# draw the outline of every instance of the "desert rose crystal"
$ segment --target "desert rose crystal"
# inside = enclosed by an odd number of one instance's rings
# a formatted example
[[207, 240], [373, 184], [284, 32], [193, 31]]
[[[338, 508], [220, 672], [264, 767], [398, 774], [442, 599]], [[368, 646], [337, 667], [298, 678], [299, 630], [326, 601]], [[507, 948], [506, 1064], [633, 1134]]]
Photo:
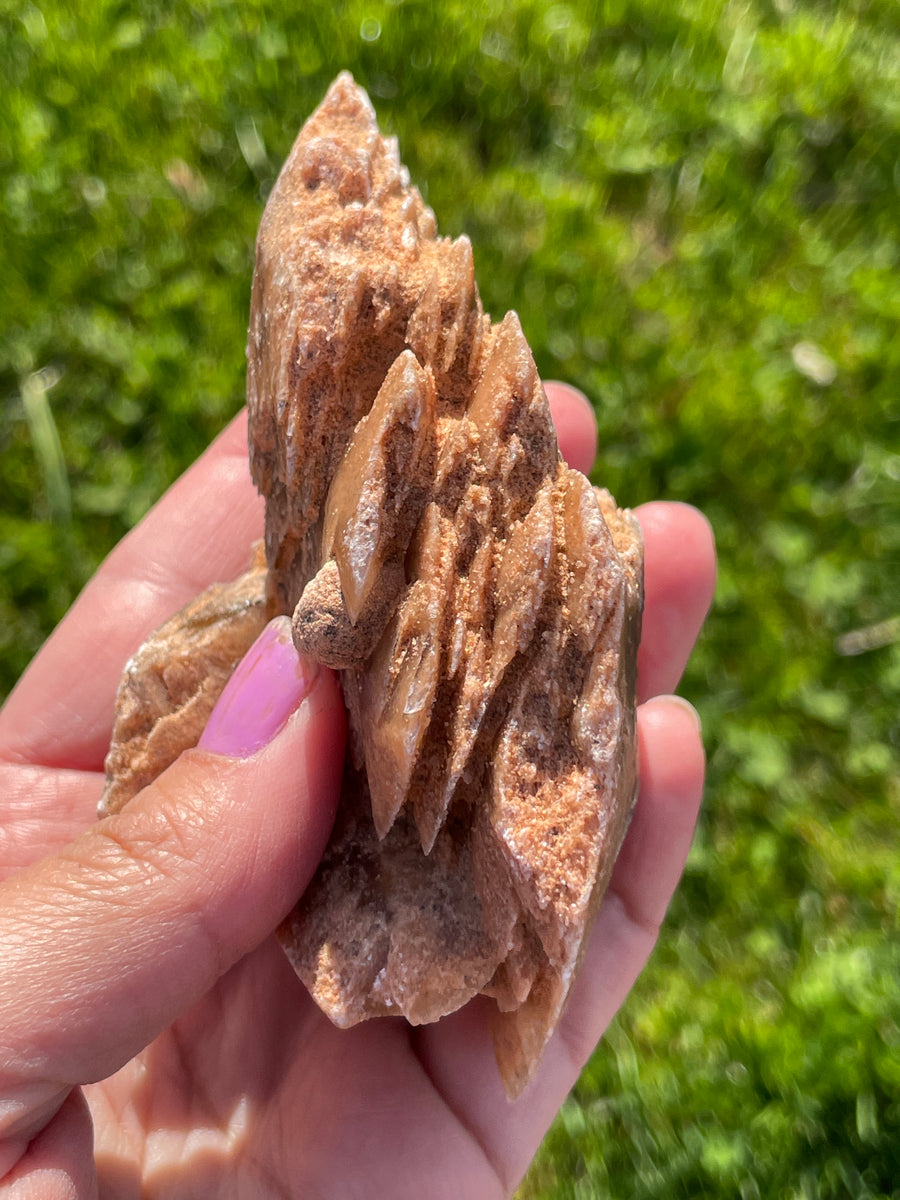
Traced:
[[[213, 592], [167, 624], [129, 667], [120, 697], [131, 716], [119, 722], [109, 758], [108, 811], [147, 780], [158, 726], [168, 728], [158, 770], [176, 745], [194, 744], [201, 730], [183, 702], [168, 705], [159, 681], [196, 635], [196, 609], [219, 608], [197, 661], [211, 663], [209, 688], [191, 678], [209, 712], [234, 651], [216, 655], [209, 638], [253, 640], [264, 615], [291, 614], [295, 644], [304, 654], [341, 671], [351, 740], [338, 819], [315, 879], [279, 932], [289, 958], [321, 1008], [341, 1027], [384, 1014], [401, 1014], [414, 1023], [435, 1021], [481, 992], [496, 1001], [495, 1046], [508, 1094], [525, 1086], [561, 1013], [624, 835], [636, 793], [634, 686], [642, 600], [642, 548], [635, 520], [560, 458], [546, 398], [515, 313], [495, 325], [480, 307], [469, 241], [438, 238], [433, 215], [410, 182], [392, 140], [381, 137], [367, 96], [342, 74], [302, 130], [270, 196], [258, 238], [248, 343], [251, 470], [266, 501], [266, 574], [256, 571], [234, 586], [254, 593], [239, 619], [226, 592]], [[152, 672], [152, 686], [141, 681], [142, 663]], [[143, 719], [132, 712], [147, 696]]]

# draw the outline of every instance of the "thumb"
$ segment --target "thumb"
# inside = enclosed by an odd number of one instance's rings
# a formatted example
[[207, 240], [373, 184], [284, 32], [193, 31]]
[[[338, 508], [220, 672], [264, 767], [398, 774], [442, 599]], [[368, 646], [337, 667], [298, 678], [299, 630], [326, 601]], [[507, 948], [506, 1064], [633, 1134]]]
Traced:
[[344, 711], [336, 676], [300, 660], [291, 643], [287, 617], [271, 622], [245, 657], [216, 706], [198, 748], [185, 753], [122, 812], [94, 826], [61, 851], [8, 879], [0, 888], [0, 1137], [25, 1138], [48, 1119], [72, 1085], [106, 1077], [136, 1054], [276, 927], [306, 886], [320, 858], [333, 821], [343, 765]]

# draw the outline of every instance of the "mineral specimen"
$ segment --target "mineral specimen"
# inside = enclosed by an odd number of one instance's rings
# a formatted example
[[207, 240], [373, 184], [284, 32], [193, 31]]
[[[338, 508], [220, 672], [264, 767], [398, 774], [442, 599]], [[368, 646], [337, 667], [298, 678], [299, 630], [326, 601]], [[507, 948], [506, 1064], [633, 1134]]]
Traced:
[[[266, 499], [267, 614], [291, 613], [297, 648], [340, 671], [349, 718], [350, 744], [338, 820], [316, 877], [279, 933], [289, 958], [321, 1008], [341, 1027], [389, 1012], [418, 1023], [434, 1021], [482, 992], [496, 1000], [495, 1044], [502, 1077], [511, 1097], [526, 1084], [561, 1013], [626, 829], [636, 790], [634, 684], [642, 598], [642, 548], [635, 519], [560, 459], [546, 398], [515, 313], [494, 326], [481, 309], [468, 239], [444, 240], [399, 160], [395, 141], [381, 137], [368, 99], [346, 74], [338, 78], [297, 139], [267, 204], [259, 233], [248, 342], [251, 473]], [[110, 752], [111, 789], [131, 757], [128, 742]], [[181, 722], [157, 703], [144, 723]], [[142, 694], [131, 667], [125, 701]]]
[[249, 570], [234, 583], [213, 585], [157, 630], [128, 662], [118, 689], [114, 729], [106, 762], [107, 782], [100, 805], [101, 817], [118, 811], [139, 791], [170, 765], [182, 751], [195, 745], [220, 694], [232, 672], [265, 625], [265, 561], [261, 546], [256, 546]]

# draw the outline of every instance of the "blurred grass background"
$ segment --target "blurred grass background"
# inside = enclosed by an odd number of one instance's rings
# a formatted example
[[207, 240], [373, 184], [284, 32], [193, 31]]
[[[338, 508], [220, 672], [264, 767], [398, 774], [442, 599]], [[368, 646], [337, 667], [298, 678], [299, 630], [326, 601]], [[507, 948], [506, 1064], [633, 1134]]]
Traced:
[[595, 4], [382, 0], [277, 4], [97, 0], [93, 5], [0, 3], [0, 691], [7, 691], [102, 557], [241, 405], [253, 240], [265, 197], [297, 130], [339, 68], [349, 67], [369, 93], [446, 234], [470, 233], [484, 305], [496, 316], [516, 307], [544, 376], [572, 380], [596, 401], [601, 447], [596, 476], [629, 506], [660, 495], [699, 504], [715, 525], [722, 565], [716, 606], [682, 688], [702, 712], [710, 761], [707, 802], [687, 872], [651, 966], [574, 1091], [521, 1190], [522, 1199], [606, 1197], [900, 1197], [900, 868], [897, 851], [900, 658], [900, 7], [894, 1], [616, 0]]

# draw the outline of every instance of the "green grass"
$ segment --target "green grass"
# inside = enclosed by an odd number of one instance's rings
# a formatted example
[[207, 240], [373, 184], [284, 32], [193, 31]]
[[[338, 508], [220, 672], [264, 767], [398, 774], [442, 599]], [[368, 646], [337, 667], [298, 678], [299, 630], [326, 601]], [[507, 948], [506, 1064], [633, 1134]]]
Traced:
[[622, 0], [580, 5], [526, 0], [272, 4], [97, 3], [80, 19], [58, 0], [38, 6], [0, 1], [0, 691], [8, 689], [104, 554], [241, 405], [253, 239], [265, 196], [300, 124], [342, 66], [363, 82], [446, 233], [472, 235], [482, 298], [495, 316], [516, 307], [544, 376], [569, 378], [595, 399], [602, 443], [596, 478], [630, 506], [658, 495], [698, 503], [714, 522], [722, 559], [717, 603], [683, 687], [703, 715], [710, 762], [707, 804], [690, 863], [653, 962], [553, 1128], [521, 1194], [526, 1198], [900, 1198], [900, 858], [897, 853], [900, 638], [900, 11], [894, 1]]

